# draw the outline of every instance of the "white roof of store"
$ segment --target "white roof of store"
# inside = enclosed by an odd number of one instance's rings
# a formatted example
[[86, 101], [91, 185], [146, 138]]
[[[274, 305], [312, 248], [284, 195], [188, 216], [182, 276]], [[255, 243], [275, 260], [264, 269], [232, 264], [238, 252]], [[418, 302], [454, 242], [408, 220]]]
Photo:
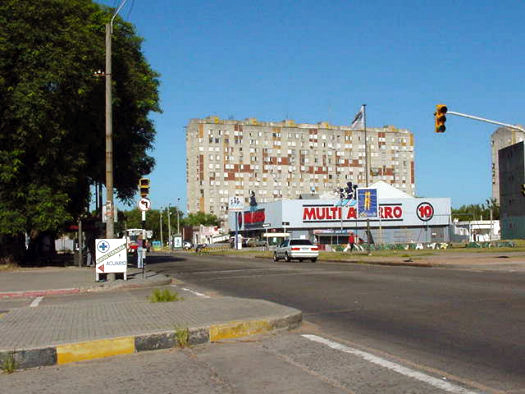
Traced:
[[398, 189], [383, 181], [377, 181], [368, 187], [372, 189], [377, 189], [378, 197], [382, 199], [387, 198], [414, 198], [414, 197]]

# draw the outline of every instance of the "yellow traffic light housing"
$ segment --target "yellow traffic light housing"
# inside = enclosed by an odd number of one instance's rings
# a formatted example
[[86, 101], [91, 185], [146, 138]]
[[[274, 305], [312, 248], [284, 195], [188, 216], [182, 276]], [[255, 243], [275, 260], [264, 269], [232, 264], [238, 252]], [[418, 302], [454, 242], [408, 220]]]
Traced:
[[436, 105], [436, 112], [434, 113], [435, 119], [435, 132], [437, 133], [441, 133], [445, 132], [446, 128], [445, 126], [446, 118], [445, 114], [446, 114], [448, 110], [446, 105], [441, 104], [437, 104], [439, 105]]
[[141, 197], [145, 198], [149, 195], [150, 182], [149, 178], [141, 178], [139, 181], [139, 189]]

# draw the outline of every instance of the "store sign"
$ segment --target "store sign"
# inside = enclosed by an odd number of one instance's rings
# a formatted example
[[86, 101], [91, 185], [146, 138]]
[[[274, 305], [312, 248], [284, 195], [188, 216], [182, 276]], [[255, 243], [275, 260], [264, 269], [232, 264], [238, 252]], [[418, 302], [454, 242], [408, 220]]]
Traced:
[[243, 213], [244, 215], [243, 219], [245, 228], [258, 227], [260, 227], [264, 225], [266, 219], [265, 210], [266, 209], [259, 209], [252, 212], [253, 211], [246, 211]]
[[379, 208], [379, 212], [381, 220], [403, 220], [403, 208], [401, 204], [380, 204]]
[[417, 215], [419, 219], [423, 221], [427, 221], [431, 220], [434, 215], [434, 209], [432, 205], [428, 202], [424, 202], [419, 204], [416, 210]]
[[333, 221], [356, 218], [358, 213], [354, 207], [350, 207], [344, 211], [342, 207], [332, 206], [303, 206], [303, 222], [312, 222], [329, 221]]

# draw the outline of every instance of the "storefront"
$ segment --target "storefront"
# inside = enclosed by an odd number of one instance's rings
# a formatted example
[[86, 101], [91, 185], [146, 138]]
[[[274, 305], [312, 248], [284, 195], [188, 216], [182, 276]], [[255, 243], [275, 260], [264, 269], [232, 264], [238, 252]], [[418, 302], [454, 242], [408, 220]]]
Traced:
[[236, 229], [236, 218], [239, 231], [246, 237], [269, 238], [272, 233], [288, 233], [293, 238], [308, 238], [320, 244], [342, 244], [347, 242], [348, 234], [352, 232], [365, 241], [368, 239], [366, 231], [368, 227], [375, 243], [383, 244], [417, 242], [449, 242], [450, 198], [414, 198], [407, 195], [392, 196], [397, 189], [390, 186], [377, 189], [377, 217], [362, 217], [357, 200], [342, 201], [337, 199], [308, 199], [286, 200], [264, 203], [229, 216], [230, 229]]

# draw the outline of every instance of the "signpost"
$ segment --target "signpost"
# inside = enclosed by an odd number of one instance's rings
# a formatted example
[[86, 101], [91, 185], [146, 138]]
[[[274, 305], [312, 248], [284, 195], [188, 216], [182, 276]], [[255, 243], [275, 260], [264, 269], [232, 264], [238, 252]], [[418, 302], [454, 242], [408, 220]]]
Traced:
[[96, 239], [96, 268], [95, 270], [97, 282], [100, 278], [100, 274], [117, 273], [123, 273], [124, 277], [124, 280], [127, 280], [127, 258], [126, 239]]
[[182, 247], [182, 236], [178, 235], [177, 235], [173, 237], [173, 247], [176, 249], [181, 249]]
[[151, 201], [147, 198], [141, 198], [138, 202], [137, 204], [139, 209], [140, 210], [144, 212], [149, 211], [151, 208]]
[[239, 221], [239, 211], [241, 216], [243, 211], [244, 205], [242, 201], [239, 197], [235, 196], [229, 198], [228, 210], [232, 212], [235, 212], [235, 240], [234, 238], [235, 245], [235, 249], [241, 249], [242, 247], [242, 241], [240, 244], [238, 239]]
[[362, 189], [357, 189], [358, 193], [358, 217], [365, 217], [367, 221], [367, 227], [366, 234], [367, 232], [368, 253], [370, 256], [371, 252], [371, 245], [374, 241], [370, 229], [370, 218], [374, 218], [378, 217], [378, 210], [377, 189], [361, 188]]

